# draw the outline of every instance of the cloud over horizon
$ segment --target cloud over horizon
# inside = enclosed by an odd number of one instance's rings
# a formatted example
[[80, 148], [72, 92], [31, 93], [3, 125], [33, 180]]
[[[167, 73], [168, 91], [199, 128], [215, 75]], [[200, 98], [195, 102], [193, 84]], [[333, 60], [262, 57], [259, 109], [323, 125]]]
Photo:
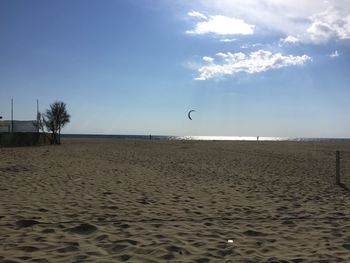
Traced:
[[194, 79], [198, 80], [206, 80], [224, 76], [227, 75], [233, 75], [240, 72], [251, 74], [268, 71], [268, 70], [277, 69], [290, 66], [302, 65], [312, 59], [307, 55], [298, 56], [288, 55], [283, 55], [280, 53], [274, 53], [264, 50], [257, 50], [259, 51], [252, 52], [248, 55], [241, 52], [233, 53], [229, 52], [225, 53], [219, 51], [216, 55], [220, 61], [215, 63], [216, 59], [207, 56], [203, 57], [203, 61], [207, 64], [197, 69], [199, 74], [200, 75]]

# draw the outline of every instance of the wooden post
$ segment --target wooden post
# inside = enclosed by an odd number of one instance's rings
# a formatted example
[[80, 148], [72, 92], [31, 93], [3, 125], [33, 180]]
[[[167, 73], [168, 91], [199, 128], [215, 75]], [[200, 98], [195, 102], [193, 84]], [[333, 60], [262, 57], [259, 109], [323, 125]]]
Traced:
[[336, 184], [339, 185], [341, 184], [340, 179], [340, 152], [338, 151], [336, 151]]

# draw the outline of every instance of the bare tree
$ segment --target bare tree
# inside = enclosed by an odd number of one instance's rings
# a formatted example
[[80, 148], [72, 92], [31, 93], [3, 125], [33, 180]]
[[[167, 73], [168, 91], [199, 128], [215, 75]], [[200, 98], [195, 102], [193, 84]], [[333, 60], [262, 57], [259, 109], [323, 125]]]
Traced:
[[48, 131], [52, 133], [52, 141], [50, 141], [54, 144], [60, 144], [60, 137], [62, 128], [68, 123], [70, 122], [70, 116], [67, 112], [65, 103], [60, 101], [57, 101], [51, 104], [50, 103], [50, 108], [46, 110], [45, 114], [42, 115], [42, 121], [47, 130]]

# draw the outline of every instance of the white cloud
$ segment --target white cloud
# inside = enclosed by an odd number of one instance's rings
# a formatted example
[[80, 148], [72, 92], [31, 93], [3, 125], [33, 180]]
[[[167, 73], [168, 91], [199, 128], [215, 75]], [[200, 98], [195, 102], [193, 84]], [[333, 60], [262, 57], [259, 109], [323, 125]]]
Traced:
[[[259, 28], [251, 28], [251, 30], [263, 32], [275, 32], [285, 35], [285, 39], [291, 40], [287, 36], [293, 36], [299, 39], [300, 42], [307, 43], [325, 43], [332, 40], [340, 40], [350, 38], [350, 5], [349, 0], [280, 0], [268, 0], [264, 1], [258, 0], [199, 0], [192, 4], [192, 8], [203, 10], [211, 14], [219, 14], [226, 17], [233, 17], [242, 21], [247, 21], [251, 24], [257, 25]], [[204, 22], [208, 22], [212, 19], [210, 17]]]
[[333, 53], [329, 54], [330, 55], [328, 56], [332, 58], [339, 57], [339, 54], [337, 50], [336, 49]]
[[323, 12], [317, 14], [311, 17], [313, 23], [308, 27], [306, 31], [310, 35], [310, 39], [314, 42], [319, 43], [326, 42], [332, 39], [350, 39], [350, 14], [346, 16], [342, 16], [339, 11], [333, 8], [329, 8], [329, 9]]
[[192, 12], [187, 13], [188, 16], [200, 18], [206, 20], [208, 19], [207, 16], [206, 16], [203, 14], [199, 12], [195, 11], [190, 11]]
[[229, 55], [226, 53], [220, 52], [215, 55], [222, 57], [223, 58], [227, 58]]
[[237, 40], [234, 38], [223, 38], [225, 39], [220, 39], [220, 42], [233, 42]]
[[206, 21], [202, 21], [198, 22], [193, 30], [186, 31], [186, 33], [193, 34], [205, 34], [228, 35], [250, 35], [254, 33], [254, 25], [247, 24], [244, 20], [235, 18], [233, 17], [229, 17], [221, 15], [214, 15], [209, 17]]
[[292, 36], [288, 36], [285, 38], [281, 38], [280, 41], [280, 46], [287, 44], [295, 44], [301, 41], [296, 37]]
[[245, 49], [252, 48], [260, 46], [264, 46], [263, 45], [262, 43], [246, 43], [248, 44], [241, 45], [240, 48]]
[[210, 63], [214, 61], [214, 58], [206, 56], [205, 56], [201, 59], [203, 59], [203, 61]]
[[[274, 69], [278, 69], [283, 67], [301, 65], [312, 59], [308, 55], [297, 56], [289, 55], [285, 56], [280, 53], [273, 53], [269, 51], [262, 50], [258, 50], [247, 55], [241, 52], [235, 53], [228, 52], [226, 53], [220, 52], [216, 54], [220, 59], [220, 63], [215, 63], [213, 57], [211, 61], [198, 69], [199, 76], [194, 79], [199, 80], [206, 80], [227, 75], [234, 75], [235, 73], [244, 72], [251, 74], [262, 72]], [[208, 60], [203, 58], [204, 62], [209, 62]]]

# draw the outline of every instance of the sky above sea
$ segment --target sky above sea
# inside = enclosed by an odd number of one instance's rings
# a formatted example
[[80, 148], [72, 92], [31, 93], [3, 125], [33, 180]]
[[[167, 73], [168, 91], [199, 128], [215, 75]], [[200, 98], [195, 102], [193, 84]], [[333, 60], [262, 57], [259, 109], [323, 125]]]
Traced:
[[[69, 133], [191, 135], [307, 137], [350, 137], [350, 0], [317, 1], [285, 0], [199, 0], [195, 1], [145, 0], [103, 0], [48, 1], [2, 0], [0, 4], [0, 114], [5, 120], [11, 117], [11, 98], [14, 98], [14, 118], [18, 120], [35, 119], [37, 98], [42, 112], [55, 100], [65, 101], [72, 120], [62, 132]], [[191, 121], [186, 114], [193, 109]]]

